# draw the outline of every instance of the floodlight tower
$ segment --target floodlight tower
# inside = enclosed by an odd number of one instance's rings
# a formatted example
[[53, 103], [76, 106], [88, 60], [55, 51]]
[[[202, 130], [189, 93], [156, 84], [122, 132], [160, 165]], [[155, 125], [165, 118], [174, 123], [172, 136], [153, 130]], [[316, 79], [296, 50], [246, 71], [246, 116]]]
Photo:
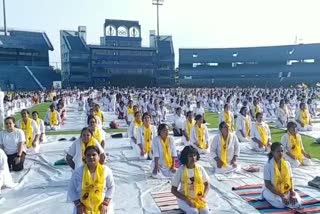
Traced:
[[155, 5], [156, 5], [157, 9], [157, 41], [156, 39], [157, 43], [160, 37], [160, 32], [159, 27], [160, 29], [159, 24], [159, 6], [162, 6], [164, 1], [165, 0], [152, 0], [152, 4]]
[[7, 32], [6, 19], [6, 13], [5, 0], [3, 0], [3, 10], [4, 24], [4, 32], [5, 36], [7, 36]]

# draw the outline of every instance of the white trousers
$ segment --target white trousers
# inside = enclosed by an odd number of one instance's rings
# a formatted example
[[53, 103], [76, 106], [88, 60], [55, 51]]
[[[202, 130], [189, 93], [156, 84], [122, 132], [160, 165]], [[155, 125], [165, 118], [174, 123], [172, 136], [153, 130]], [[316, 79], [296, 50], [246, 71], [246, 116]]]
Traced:
[[252, 149], [257, 152], [270, 152], [270, 147], [266, 146], [264, 146], [260, 148], [258, 143], [253, 141], [251, 142], [252, 148]]
[[[113, 203], [111, 202], [108, 207], [107, 210], [107, 214], [114, 214], [114, 210]], [[73, 214], [77, 214], [77, 210], [74, 206], [73, 213]], [[104, 212], [103, 214], [105, 214]]]
[[284, 158], [289, 162], [292, 168], [296, 168], [300, 166], [301, 165], [308, 166], [312, 165], [312, 161], [309, 159], [305, 157], [303, 159], [301, 164], [300, 161], [295, 159], [293, 159], [286, 154], [284, 154]]
[[229, 162], [227, 166], [227, 167], [218, 168], [217, 166], [217, 162], [213, 159], [210, 163], [212, 165], [214, 173], [221, 174], [227, 174], [233, 172], [235, 172], [241, 169], [240, 165], [238, 164], [237, 163], [237, 167], [233, 167]]
[[[262, 193], [263, 198], [269, 202], [273, 207], [278, 208], [284, 208], [286, 207], [294, 209], [295, 208], [299, 208], [301, 205], [301, 198], [298, 193], [295, 193], [295, 196], [297, 200], [297, 203], [295, 204], [291, 204], [285, 205], [282, 200], [280, 196], [273, 194], [269, 189], [265, 188]], [[290, 195], [290, 193], [287, 193], [284, 197], [288, 199]]]
[[243, 142], [251, 142], [251, 139], [249, 137], [245, 138], [243, 137], [240, 131], [236, 131], [236, 136], [237, 136], [240, 143]]
[[286, 125], [287, 127], [287, 123], [282, 124], [278, 119], [275, 121], [275, 126], [278, 128], [287, 128]]
[[303, 128], [298, 122], [297, 125], [298, 130], [303, 132], [306, 131], [312, 131], [313, 127], [310, 125], [305, 125]]
[[178, 199], [177, 200], [177, 201], [179, 208], [183, 210], [186, 214], [209, 214], [209, 210], [208, 207], [204, 208], [200, 210], [196, 208], [189, 206], [184, 200]]
[[60, 128], [59, 124], [58, 126], [46, 126], [46, 130], [48, 131], [52, 130], [55, 131], [60, 129]]

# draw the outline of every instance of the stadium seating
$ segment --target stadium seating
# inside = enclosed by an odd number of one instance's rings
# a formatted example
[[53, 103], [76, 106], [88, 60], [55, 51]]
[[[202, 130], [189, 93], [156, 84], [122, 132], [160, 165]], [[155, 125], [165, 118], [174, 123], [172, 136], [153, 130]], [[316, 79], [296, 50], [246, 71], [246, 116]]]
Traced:
[[60, 81], [61, 79], [61, 78], [60, 74], [56, 73], [53, 69], [52, 67], [38, 67], [32, 66], [34, 67], [29, 66], [29, 68], [41, 84], [48, 89], [52, 87], [53, 83], [53, 81]]
[[0, 66], [0, 78], [3, 82], [2, 88], [3, 90], [10, 89], [12, 84], [14, 90], [39, 90], [40, 88], [39, 86], [29, 73], [24, 66]]

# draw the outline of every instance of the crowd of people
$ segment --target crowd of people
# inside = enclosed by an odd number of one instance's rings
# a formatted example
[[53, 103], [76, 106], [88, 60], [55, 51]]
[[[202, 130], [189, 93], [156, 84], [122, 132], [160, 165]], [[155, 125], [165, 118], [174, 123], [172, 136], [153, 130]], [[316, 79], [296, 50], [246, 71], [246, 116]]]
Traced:
[[[186, 213], [209, 213], [206, 197], [209, 190], [209, 177], [206, 171], [197, 161], [205, 154], [215, 173], [225, 173], [240, 170], [240, 164], [238, 159], [241, 154], [240, 144], [248, 144], [254, 152], [267, 153], [269, 158], [264, 168], [264, 189], [261, 196], [276, 208], [288, 207], [292, 208], [301, 206], [301, 199], [294, 189], [291, 168], [312, 165], [311, 156], [304, 149], [300, 132], [311, 131], [313, 127], [312, 120], [318, 116], [318, 102], [320, 90], [314, 89], [242, 89], [238, 88], [196, 89], [156, 89], [104, 89], [100, 91], [91, 89], [83, 91], [78, 90], [62, 91], [58, 94], [54, 93], [28, 95], [16, 98], [6, 98], [5, 105], [7, 114], [5, 120], [5, 130], [0, 133], [0, 169], [0, 185], [13, 186], [9, 171], [23, 171], [25, 157], [30, 153], [38, 153], [42, 142], [46, 142], [45, 132], [59, 130], [67, 118], [66, 104], [77, 102], [78, 110], [87, 113], [87, 126], [82, 129], [80, 137], [76, 139], [68, 150], [65, 158], [68, 165], [74, 170], [68, 190], [68, 200], [74, 203], [74, 213], [113, 213], [112, 199], [115, 189], [115, 184], [111, 169], [106, 166], [106, 136], [103, 128], [106, 121], [103, 112], [110, 112], [117, 115], [118, 120], [124, 121], [128, 128], [127, 133], [131, 141], [131, 146], [142, 160], [150, 160], [151, 173], [154, 178], [172, 178], [172, 192], [177, 198], [179, 207]], [[205, 110], [218, 113], [218, 134], [210, 138]], [[39, 113], [35, 111], [30, 113], [26, 108], [45, 100], [53, 100], [43, 120], [39, 118]], [[278, 142], [274, 142], [267, 121], [274, 123], [276, 127], [288, 130]], [[21, 120], [16, 121], [12, 114], [20, 108]], [[180, 139], [184, 146], [179, 152], [176, 147], [176, 139]]]

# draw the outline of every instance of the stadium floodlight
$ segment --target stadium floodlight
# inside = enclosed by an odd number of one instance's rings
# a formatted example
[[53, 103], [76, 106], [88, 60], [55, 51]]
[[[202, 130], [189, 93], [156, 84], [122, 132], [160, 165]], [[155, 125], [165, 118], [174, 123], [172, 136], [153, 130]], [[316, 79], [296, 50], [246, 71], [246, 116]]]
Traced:
[[165, 0], [152, 0], [152, 4], [155, 5], [156, 5], [157, 9], [157, 39], [159, 39], [160, 34], [159, 30], [160, 32], [159, 21], [159, 6], [162, 6], [164, 1]]
[[7, 32], [6, 19], [6, 13], [5, 0], [3, 0], [3, 9], [4, 23], [4, 32], [5, 36], [7, 36]]

